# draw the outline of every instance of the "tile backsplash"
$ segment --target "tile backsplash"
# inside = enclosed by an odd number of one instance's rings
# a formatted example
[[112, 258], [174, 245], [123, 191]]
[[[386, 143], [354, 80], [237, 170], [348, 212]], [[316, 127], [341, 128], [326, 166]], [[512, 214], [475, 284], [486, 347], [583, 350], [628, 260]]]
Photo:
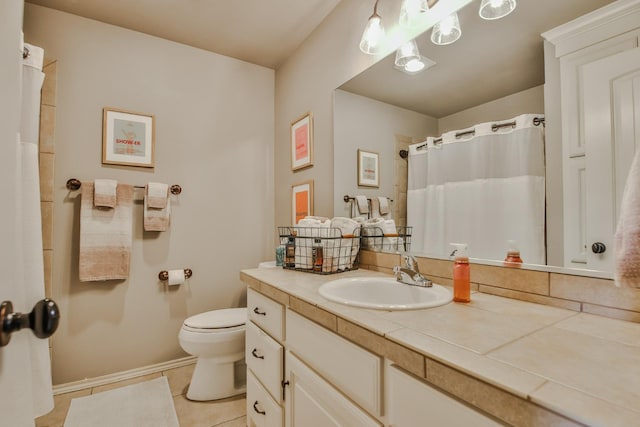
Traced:
[[[565, 274], [477, 264], [471, 263], [472, 289], [480, 292], [583, 312], [640, 323], [640, 290], [615, 287], [613, 280]], [[453, 261], [417, 257], [420, 271], [427, 277], [437, 283], [445, 285], [452, 285]], [[362, 250], [360, 254], [360, 268], [392, 274], [393, 265], [400, 265], [400, 255]]]

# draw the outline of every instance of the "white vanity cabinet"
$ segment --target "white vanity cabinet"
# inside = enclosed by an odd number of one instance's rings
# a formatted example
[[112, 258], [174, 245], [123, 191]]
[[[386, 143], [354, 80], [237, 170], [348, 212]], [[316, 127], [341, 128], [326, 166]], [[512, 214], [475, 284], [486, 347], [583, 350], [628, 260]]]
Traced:
[[640, 119], [636, 106], [640, 104], [640, 0], [619, 0], [602, 8], [545, 33], [545, 111], [560, 114], [547, 117], [547, 150], [554, 150], [561, 145], [562, 159], [564, 243], [564, 266], [613, 272], [614, 235], [623, 189], [636, 147], [640, 146]]
[[284, 306], [255, 291], [248, 289], [247, 298], [248, 316], [249, 320], [246, 325], [245, 354], [245, 359], [247, 366], [247, 423], [249, 427], [283, 427], [283, 400], [282, 383], [284, 375], [284, 351], [282, 343], [284, 335]]
[[387, 365], [385, 371], [385, 403], [387, 410], [389, 427], [441, 426], [454, 427], [495, 427], [503, 425], [472, 408], [449, 396], [437, 390], [431, 386], [392, 365]]
[[[378, 417], [382, 415], [382, 358], [352, 343], [292, 311], [287, 310], [286, 317], [287, 350], [285, 375], [288, 385], [286, 392], [286, 413], [287, 427], [326, 426], [381, 426], [371, 415]], [[322, 420], [326, 420], [327, 424], [318, 423]], [[314, 419], [319, 420], [310, 424]]]
[[424, 380], [417, 378], [394, 366], [392, 362], [350, 341], [250, 288], [247, 293], [249, 320], [246, 331], [247, 399], [247, 423], [249, 427], [371, 427], [468, 426], [490, 427], [502, 425], [470, 406], [432, 387]]

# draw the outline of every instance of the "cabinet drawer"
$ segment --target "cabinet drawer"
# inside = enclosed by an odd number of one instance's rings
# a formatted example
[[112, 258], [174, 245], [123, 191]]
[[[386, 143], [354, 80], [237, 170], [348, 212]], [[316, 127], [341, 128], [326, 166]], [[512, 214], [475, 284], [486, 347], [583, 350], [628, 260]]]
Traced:
[[283, 360], [283, 350], [282, 346], [251, 322], [247, 322], [246, 327], [246, 338], [245, 343], [246, 347], [245, 360], [247, 366], [265, 387], [276, 401], [280, 402], [282, 398]]
[[382, 358], [352, 343], [330, 331], [287, 309], [286, 315], [287, 339], [287, 348], [320, 374], [327, 380], [365, 409], [375, 416], [381, 416]]
[[247, 426], [251, 427], [283, 427], [283, 416], [282, 407], [275, 402], [270, 396], [268, 392], [262, 387], [251, 371], [247, 371], [247, 378], [246, 403]]
[[283, 335], [284, 307], [279, 303], [251, 289], [248, 289], [247, 296], [248, 318], [278, 341], [282, 341]]

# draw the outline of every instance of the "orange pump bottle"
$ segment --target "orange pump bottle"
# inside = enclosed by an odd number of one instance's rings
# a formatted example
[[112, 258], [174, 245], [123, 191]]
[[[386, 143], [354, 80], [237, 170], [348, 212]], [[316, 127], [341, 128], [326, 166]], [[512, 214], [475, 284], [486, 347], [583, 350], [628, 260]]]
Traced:
[[456, 248], [454, 252], [455, 256], [453, 271], [453, 280], [454, 294], [453, 301], [466, 303], [470, 302], [470, 269], [468, 256], [466, 254], [466, 244], [451, 244]]

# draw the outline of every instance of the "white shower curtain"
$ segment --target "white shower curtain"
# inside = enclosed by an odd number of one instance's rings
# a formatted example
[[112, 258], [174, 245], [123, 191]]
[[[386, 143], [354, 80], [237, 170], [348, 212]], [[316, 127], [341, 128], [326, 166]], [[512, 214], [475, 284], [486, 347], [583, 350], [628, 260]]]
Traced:
[[[38, 149], [41, 89], [44, 79], [42, 69], [44, 52], [40, 47], [25, 44], [30, 56], [23, 60], [21, 118], [19, 142], [20, 168], [20, 191], [21, 244], [22, 282], [27, 302], [34, 304], [45, 297], [41, 215], [40, 202], [39, 169]], [[49, 412], [53, 407], [51, 369], [48, 340], [36, 338], [29, 330], [21, 333], [29, 336], [31, 375], [33, 402], [33, 414], [34, 418]]]
[[[434, 257], [448, 257], [453, 249], [449, 243], [467, 243], [469, 257], [496, 260], [503, 260], [509, 247], [508, 240], [515, 240], [525, 263], [544, 264], [546, 260], [545, 241], [545, 201], [544, 126], [534, 124], [534, 119], [544, 115], [522, 115], [499, 123], [515, 122], [515, 127], [502, 127], [493, 132], [491, 123], [483, 123], [467, 129], [442, 134], [442, 143], [435, 143], [435, 138], [428, 138], [426, 142], [410, 146], [407, 203], [407, 223], [413, 227], [412, 251]], [[456, 137], [456, 134], [472, 130], [473, 135]]]

